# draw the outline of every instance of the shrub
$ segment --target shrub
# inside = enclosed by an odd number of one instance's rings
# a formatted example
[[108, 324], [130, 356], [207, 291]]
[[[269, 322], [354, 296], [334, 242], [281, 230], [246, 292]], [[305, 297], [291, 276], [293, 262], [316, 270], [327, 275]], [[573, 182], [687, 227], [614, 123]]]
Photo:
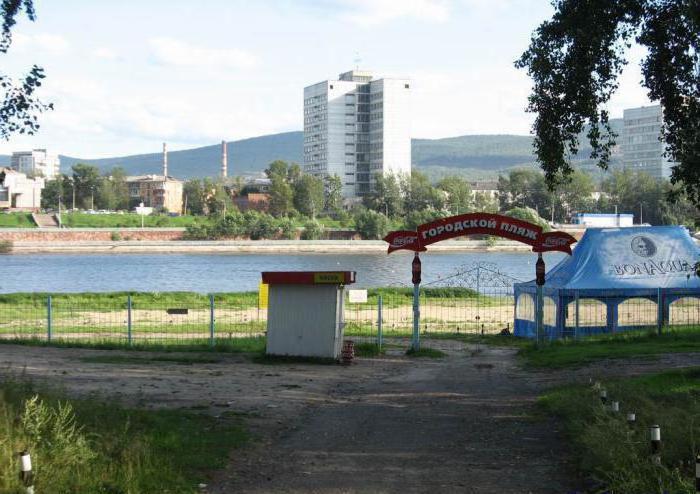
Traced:
[[504, 213], [507, 216], [518, 219], [541, 226], [545, 232], [550, 230], [550, 227], [546, 220], [539, 216], [537, 212], [533, 209], [528, 207], [516, 207]]
[[301, 240], [317, 240], [321, 238], [323, 233], [323, 227], [318, 221], [312, 220], [304, 224], [304, 229], [301, 234]]
[[273, 238], [277, 236], [279, 229], [278, 223], [271, 215], [264, 213], [256, 213], [253, 215], [248, 215], [248, 213], [255, 213], [252, 211], [248, 211], [244, 216], [246, 221], [247, 233], [252, 240], [267, 239]]
[[120, 232], [115, 231], [110, 234], [110, 237], [112, 241], [118, 241], [122, 240], [122, 238]]
[[11, 241], [7, 241], [3, 240], [1, 241], [0, 242], [0, 254], [6, 254], [11, 252], [13, 247], [13, 242]]
[[278, 221], [278, 225], [280, 230], [281, 238], [291, 240], [296, 239], [297, 234], [297, 230], [295, 224], [291, 219], [287, 218], [283, 218]]
[[355, 221], [356, 229], [364, 239], [382, 239], [389, 232], [389, 221], [387, 217], [380, 213], [370, 210], [364, 210], [357, 214]]

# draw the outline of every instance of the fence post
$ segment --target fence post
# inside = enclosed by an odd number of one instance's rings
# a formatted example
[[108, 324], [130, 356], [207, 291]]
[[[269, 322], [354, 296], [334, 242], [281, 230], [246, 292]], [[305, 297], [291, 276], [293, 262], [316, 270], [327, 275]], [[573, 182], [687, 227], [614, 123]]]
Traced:
[[381, 294], [379, 294], [377, 302], [377, 325], [378, 329], [377, 342], [380, 352], [382, 347], [383, 341], [382, 329], [383, 309], [383, 299]]
[[131, 346], [132, 344], [132, 300], [131, 295], [127, 295], [127, 335], [128, 345]]
[[210, 309], [209, 334], [209, 342], [211, 347], [215, 347], [215, 307], [214, 294], [209, 294]]
[[51, 295], [48, 295], [47, 300], [47, 341], [51, 343], [52, 337], [52, 299]]
[[657, 332], [660, 336], [662, 334], [663, 318], [663, 307], [662, 292], [660, 286], [657, 290]]
[[575, 296], [575, 322], [574, 339], [578, 339], [579, 329], [580, 320], [579, 317], [579, 307], [580, 309], [579, 300], [579, 293], [577, 289]]

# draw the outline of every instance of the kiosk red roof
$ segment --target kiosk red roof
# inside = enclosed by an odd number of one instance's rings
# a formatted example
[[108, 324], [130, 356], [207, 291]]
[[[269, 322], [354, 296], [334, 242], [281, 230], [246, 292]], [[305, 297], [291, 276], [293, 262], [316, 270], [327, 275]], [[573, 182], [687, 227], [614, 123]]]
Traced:
[[274, 285], [275, 284], [302, 284], [306, 285], [311, 284], [330, 284], [345, 285], [355, 283], [356, 271], [289, 271], [287, 272], [262, 272], [262, 279], [263, 283]]

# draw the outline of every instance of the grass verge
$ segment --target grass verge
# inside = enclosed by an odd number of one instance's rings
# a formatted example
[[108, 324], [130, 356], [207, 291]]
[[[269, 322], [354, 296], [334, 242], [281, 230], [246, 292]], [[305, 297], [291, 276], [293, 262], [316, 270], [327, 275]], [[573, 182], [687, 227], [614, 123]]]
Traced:
[[354, 344], [355, 356], [368, 358], [381, 356], [385, 354], [385, 349], [380, 347], [375, 343], [363, 342]]
[[[620, 402], [620, 413], [614, 413], [599, 401], [599, 391], [590, 386], [567, 386], [550, 391], [541, 398], [539, 403], [543, 410], [562, 419], [577, 458], [579, 467], [589, 480], [588, 492], [643, 493], [694, 493], [694, 473], [695, 455], [699, 452], [700, 422], [700, 367], [689, 369], [603, 383], [609, 398]], [[661, 454], [662, 464], [657, 466], [652, 463], [648, 428], [653, 424], [660, 424], [662, 444]], [[628, 426], [625, 415], [629, 412], [635, 412], [637, 420], [633, 427]]]
[[247, 438], [237, 417], [231, 413], [218, 418], [190, 412], [171, 410], [139, 410], [120, 407], [113, 402], [103, 402], [97, 399], [70, 400], [60, 393], [17, 382], [5, 382], [0, 385], [0, 452], [4, 460], [0, 465], [0, 492], [12, 494], [25, 492], [19, 481], [19, 464], [17, 452], [26, 449], [31, 453], [37, 492], [85, 494], [101, 493], [120, 494], [149, 492], [156, 493], [196, 493], [198, 483], [206, 483], [212, 469], [223, 467], [231, 450], [245, 442]]
[[607, 359], [652, 356], [668, 353], [691, 352], [700, 352], [700, 328], [696, 327], [675, 329], [665, 329], [660, 336], [655, 332], [631, 332], [602, 336], [594, 336], [577, 340], [557, 340], [538, 349], [533, 343], [525, 344], [518, 354], [523, 358], [526, 365], [543, 368], [561, 368], [571, 366], [581, 366], [595, 361]]
[[219, 340], [212, 346], [205, 340], [168, 340], [168, 343], [137, 342], [130, 346], [122, 339], [105, 339], [93, 341], [62, 339], [54, 340], [49, 343], [45, 339], [31, 338], [0, 339], [0, 344], [10, 344], [34, 346], [45, 346], [65, 348], [80, 348], [110, 350], [137, 351], [162, 352], [195, 352], [248, 353], [259, 354], [265, 352], [266, 338], [262, 337], [241, 337], [239, 338], [223, 338]]
[[443, 358], [447, 356], [447, 354], [439, 350], [431, 348], [424, 348], [426, 347], [415, 350], [411, 347], [406, 351], [406, 355], [410, 357], [427, 358], [432, 358], [436, 359], [439, 358]]

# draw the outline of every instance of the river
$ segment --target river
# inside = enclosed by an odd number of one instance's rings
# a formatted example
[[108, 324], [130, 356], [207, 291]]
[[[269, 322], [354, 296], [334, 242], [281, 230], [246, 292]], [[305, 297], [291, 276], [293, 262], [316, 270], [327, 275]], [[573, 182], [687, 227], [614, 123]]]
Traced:
[[[357, 287], [410, 285], [412, 252], [397, 252], [390, 255], [380, 254], [149, 254], [22, 254], [0, 256], [0, 293], [29, 292], [189, 291], [205, 293], [256, 290], [263, 271], [312, 270], [353, 270], [357, 272]], [[511, 277], [524, 281], [534, 278], [535, 254], [522, 252], [422, 253], [423, 281], [437, 286], [450, 284], [446, 279], [455, 273], [473, 266], [477, 263], [485, 263]], [[551, 253], [545, 254], [548, 270], [563, 258], [565, 254]]]

